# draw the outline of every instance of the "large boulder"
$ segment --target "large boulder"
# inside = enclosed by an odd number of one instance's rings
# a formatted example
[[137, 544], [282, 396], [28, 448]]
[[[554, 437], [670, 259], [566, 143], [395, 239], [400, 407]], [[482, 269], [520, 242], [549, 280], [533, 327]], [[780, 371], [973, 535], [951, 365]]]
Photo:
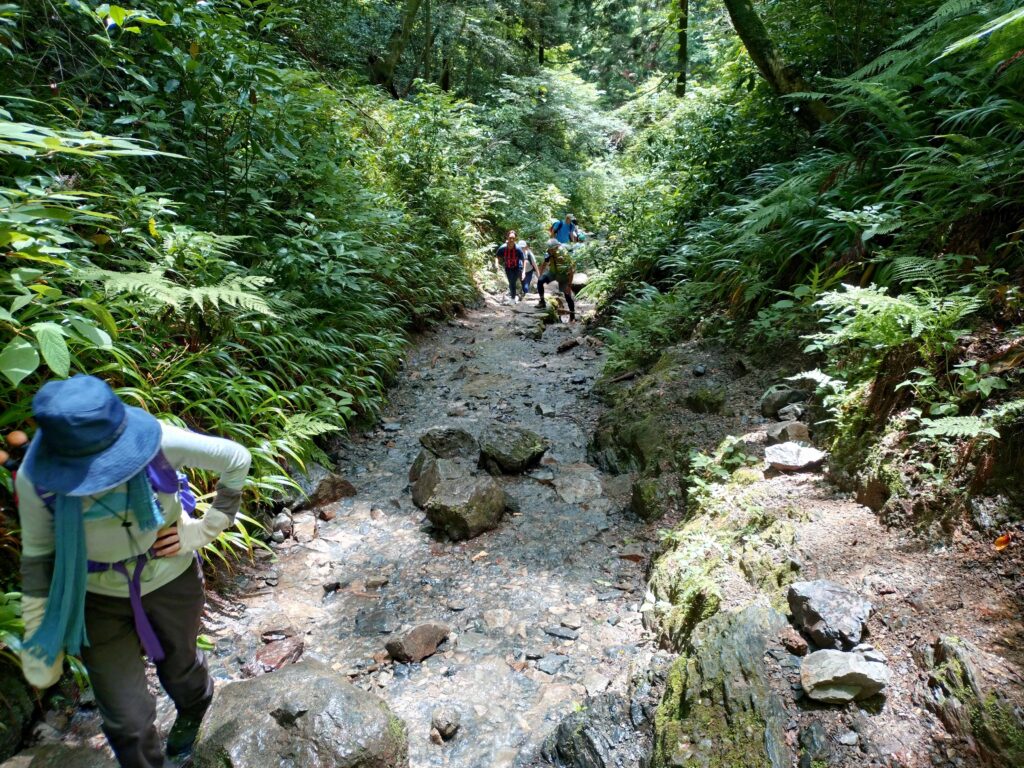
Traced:
[[406, 727], [380, 699], [351, 685], [346, 679], [319, 662], [304, 661], [255, 679], [229, 683], [219, 688], [201, 730], [195, 753], [195, 768], [268, 768], [282, 766], [293, 768], [408, 768]]
[[736, 613], [719, 613], [701, 624], [694, 632], [689, 651], [677, 660], [668, 676], [668, 684], [655, 718], [655, 751], [653, 764], [660, 766], [760, 766], [764, 768], [790, 768], [795, 758], [787, 742], [785, 728], [789, 715], [781, 698], [771, 687], [765, 661], [769, 641], [786, 625], [785, 617], [769, 606], [755, 603]]
[[804, 631], [819, 648], [847, 650], [857, 645], [863, 637], [866, 623], [872, 611], [872, 604], [855, 593], [833, 582], [825, 580], [794, 582], [788, 589], [787, 599], [796, 626]]
[[0, 765], [0, 768], [117, 768], [117, 762], [105, 751], [83, 746], [74, 746], [57, 743], [41, 745], [24, 750]]
[[821, 702], [839, 704], [868, 698], [881, 692], [888, 683], [890, 675], [885, 656], [868, 646], [858, 646], [857, 650], [850, 652], [831, 650], [819, 650], [803, 658], [800, 671], [801, 685], [810, 698]]
[[441, 482], [447, 480], [454, 480], [460, 478], [469, 478], [471, 474], [471, 468], [461, 461], [456, 459], [445, 459], [435, 458], [431, 453], [418, 467], [415, 463], [416, 476], [412, 486], [412, 498], [415, 505], [421, 508], [425, 508], [428, 502]]
[[490, 476], [474, 476], [466, 474], [458, 474], [441, 480], [434, 488], [424, 507], [428, 518], [435, 527], [441, 529], [453, 541], [465, 540], [497, 527], [505, 511], [505, 494], [501, 487]]
[[442, 458], [475, 458], [479, 448], [477, 440], [472, 434], [463, 429], [455, 427], [439, 427], [430, 428], [420, 438], [421, 445], [436, 456]]
[[547, 439], [529, 430], [495, 421], [491, 421], [482, 431], [479, 439], [480, 453], [480, 465], [490, 473], [496, 475], [521, 473], [538, 464], [550, 445]]

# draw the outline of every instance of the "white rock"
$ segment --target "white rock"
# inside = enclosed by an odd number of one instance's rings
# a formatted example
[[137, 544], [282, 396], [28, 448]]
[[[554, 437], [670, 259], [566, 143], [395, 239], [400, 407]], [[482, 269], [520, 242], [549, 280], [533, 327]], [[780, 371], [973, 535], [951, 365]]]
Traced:
[[[827, 703], [840, 703], [867, 698], [881, 692], [890, 680], [890, 673], [885, 663], [867, 658], [864, 653], [832, 650], [819, 650], [805, 657], [801, 665], [801, 684], [809, 698]], [[868, 652], [873, 655], [878, 653], [872, 650]]]
[[798, 471], [811, 468], [823, 462], [826, 457], [825, 453], [814, 448], [802, 446], [794, 442], [788, 442], [775, 445], [765, 448], [765, 458], [768, 464], [781, 471]]

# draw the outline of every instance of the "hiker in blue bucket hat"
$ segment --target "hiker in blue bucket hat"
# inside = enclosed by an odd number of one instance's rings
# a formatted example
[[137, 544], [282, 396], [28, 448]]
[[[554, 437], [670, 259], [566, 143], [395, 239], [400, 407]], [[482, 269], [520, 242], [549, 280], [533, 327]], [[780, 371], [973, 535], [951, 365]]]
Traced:
[[[80, 654], [90, 676], [106, 737], [123, 768], [158, 768], [187, 762], [214, 688], [203, 655], [196, 646], [205, 599], [202, 573], [197, 552], [234, 522], [251, 459], [247, 449], [229, 440], [205, 436], [159, 422], [143, 409], [125, 405], [106, 383], [94, 377], [81, 375], [43, 385], [32, 402], [37, 429], [15, 481], [22, 534], [23, 616], [26, 628], [21, 660], [27, 681], [46, 689], [60, 678], [64, 653]], [[148, 690], [143, 652], [155, 663], [159, 680], [178, 710], [164, 747], [155, 724], [155, 700]], [[187, 466], [218, 472], [219, 481], [213, 503], [201, 517], [192, 517], [196, 502], [180, 469]]]

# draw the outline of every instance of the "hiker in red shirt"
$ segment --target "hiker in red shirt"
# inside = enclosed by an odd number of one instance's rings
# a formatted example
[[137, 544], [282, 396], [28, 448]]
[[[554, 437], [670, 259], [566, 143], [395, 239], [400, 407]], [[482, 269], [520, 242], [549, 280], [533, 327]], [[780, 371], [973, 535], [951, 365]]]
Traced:
[[525, 257], [523, 252], [515, 241], [517, 236], [515, 230], [510, 230], [507, 234], [505, 244], [498, 247], [495, 253], [495, 257], [504, 268], [508, 282], [510, 296], [513, 303], [518, 303], [519, 298], [516, 284], [522, 280], [522, 269]]

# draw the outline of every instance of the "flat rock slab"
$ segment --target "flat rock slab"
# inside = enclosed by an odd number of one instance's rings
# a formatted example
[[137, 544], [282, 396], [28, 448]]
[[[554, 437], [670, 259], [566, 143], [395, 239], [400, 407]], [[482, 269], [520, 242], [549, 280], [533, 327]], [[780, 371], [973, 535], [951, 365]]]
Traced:
[[881, 692], [888, 683], [890, 675], [884, 656], [873, 650], [846, 652], [828, 649], [814, 652], [803, 659], [800, 672], [801, 684], [807, 695], [812, 699], [826, 703], [842, 704], [850, 701], [868, 698]]
[[491, 420], [481, 433], [479, 440], [480, 450], [480, 464], [489, 472], [496, 475], [521, 473], [538, 464], [550, 445], [546, 439], [534, 432], [523, 428]]
[[781, 471], [799, 471], [813, 469], [820, 465], [826, 459], [826, 454], [817, 449], [800, 445], [795, 442], [787, 442], [768, 446], [765, 450], [765, 459], [770, 466]]
[[807, 634], [818, 647], [825, 649], [848, 650], [860, 643], [872, 608], [871, 603], [855, 593], [836, 583], [824, 580], [793, 583], [786, 594], [795, 625]]
[[566, 503], [577, 504], [600, 497], [603, 493], [603, 488], [600, 476], [595, 468], [587, 464], [574, 464], [561, 467], [559, 474], [553, 479], [554, 486], [560, 498]]
[[417, 663], [435, 653], [438, 647], [448, 636], [451, 630], [446, 624], [439, 622], [429, 622], [419, 625], [401, 634], [388, 639], [385, 646], [390, 657], [396, 661], [404, 663]]
[[264, 768], [268, 766], [288, 765], [294, 768], [318, 768], [329, 765], [338, 768], [408, 768], [406, 728], [382, 700], [353, 686], [344, 678], [318, 662], [305, 661], [251, 680], [229, 683], [218, 688], [212, 705], [200, 732], [195, 754], [195, 768]]

